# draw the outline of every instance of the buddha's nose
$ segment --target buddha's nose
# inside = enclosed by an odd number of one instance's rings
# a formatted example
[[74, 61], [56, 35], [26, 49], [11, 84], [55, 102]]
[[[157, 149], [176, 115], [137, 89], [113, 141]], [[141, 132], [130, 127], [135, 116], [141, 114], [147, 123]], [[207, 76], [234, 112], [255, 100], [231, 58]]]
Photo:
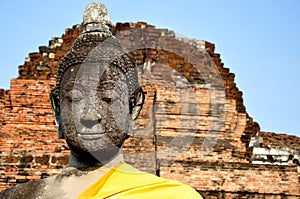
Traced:
[[99, 113], [98, 115], [94, 107], [91, 106], [85, 110], [82, 114], [80, 118], [80, 120], [81, 124], [88, 128], [91, 128], [95, 125], [99, 123], [100, 123], [102, 118], [101, 117]]

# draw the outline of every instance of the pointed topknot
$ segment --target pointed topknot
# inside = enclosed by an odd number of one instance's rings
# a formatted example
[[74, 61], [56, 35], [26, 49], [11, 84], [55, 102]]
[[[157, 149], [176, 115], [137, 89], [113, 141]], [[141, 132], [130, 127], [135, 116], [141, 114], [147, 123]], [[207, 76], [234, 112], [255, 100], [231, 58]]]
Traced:
[[85, 26], [88, 24], [93, 24], [93, 23], [105, 25], [112, 25], [108, 12], [105, 5], [101, 3], [95, 2], [93, 2], [88, 5], [84, 13], [83, 18], [83, 25]]

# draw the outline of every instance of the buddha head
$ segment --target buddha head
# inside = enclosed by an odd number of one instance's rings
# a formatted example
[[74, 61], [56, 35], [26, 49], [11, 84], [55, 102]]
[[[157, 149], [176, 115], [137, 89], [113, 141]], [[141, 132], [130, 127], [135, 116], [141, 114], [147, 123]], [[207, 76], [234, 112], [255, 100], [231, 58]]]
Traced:
[[104, 5], [100, 3], [92, 3], [87, 8], [84, 14], [83, 27], [83, 32], [74, 42], [71, 50], [62, 60], [59, 66], [56, 79], [56, 87], [52, 90], [50, 95], [51, 103], [58, 129], [59, 138], [64, 138], [69, 146], [71, 151], [71, 157], [89, 164], [93, 164], [96, 162], [106, 162], [112, 159], [119, 151], [132, 130], [133, 120], [136, 119], [142, 107], [144, 96], [142, 90], [139, 86], [137, 73], [134, 60], [127, 54], [122, 49], [118, 41], [113, 35], [111, 31], [111, 24], [108, 13]]

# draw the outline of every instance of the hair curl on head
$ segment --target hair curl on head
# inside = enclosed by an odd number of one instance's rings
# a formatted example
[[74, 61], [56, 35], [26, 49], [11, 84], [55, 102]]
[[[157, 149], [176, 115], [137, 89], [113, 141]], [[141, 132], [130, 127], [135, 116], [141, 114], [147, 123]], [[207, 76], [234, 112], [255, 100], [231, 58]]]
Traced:
[[[137, 73], [134, 60], [127, 54], [123, 52], [121, 47], [117, 39], [113, 35], [111, 31], [111, 24], [109, 16], [106, 8], [103, 4], [99, 3], [92, 3], [87, 6], [85, 13], [84, 11], [83, 24], [84, 28], [82, 34], [77, 38], [73, 44], [71, 49], [65, 56], [61, 61], [58, 68], [56, 79], [56, 87], [52, 90], [51, 95], [59, 100], [59, 94], [61, 86], [62, 77], [67, 69], [75, 65], [81, 64], [85, 62], [89, 63], [89, 62], [93, 63], [102, 62], [106, 59], [109, 64], [109, 68], [113, 65], [120, 69], [124, 72], [126, 78], [126, 82], [128, 87], [130, 96], [135, 95], [136, 90], [139, 90]], [[105, 45], [101, 44], [105, 41]]]

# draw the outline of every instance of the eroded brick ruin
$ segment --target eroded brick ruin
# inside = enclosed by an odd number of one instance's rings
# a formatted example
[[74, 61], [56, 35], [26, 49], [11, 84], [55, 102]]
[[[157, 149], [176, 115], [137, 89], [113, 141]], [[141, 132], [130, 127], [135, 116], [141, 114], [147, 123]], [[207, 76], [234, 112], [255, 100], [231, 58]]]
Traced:
[[[206, 198], [300, 198], [299, 171], [300, 137], [261, 132], [259, 126], [247, 113], [243, 103], [242, 92], [238, 90], [234, 80], [234, 74], [229, 71], [221, 61], [220, 55], [214, 52], [214, 44], [198, 40], [197, 44], [199, 49], [204, 49], [215, 63], [223, 81], [225, 92], [225, 123], [218, 133], [217, 142], [212, 151], [203, 156], [198, 155], [203, 151], [202, 144], [210, 128], [209, 124], [212, 119], [210, 89], [202, 86], [195, 90], [197, 98], [187, 100], [186, 105], [182, 107], [171, 92], [160, 84], [147, 84], [147, 73], [139, 72], [146, 96], [144, 107], [136, 124], [134, 135], [126, 142], [125, 151], [127, 151], [126, 160], [140, 169], [153, 173], [159, 173], [161, 177], [176, 179], [193, 187]], [[64, 140], [57, 139], [57, 132], [52, 113], [49, 100], [49, 92], [55, 85], [55, 76], [58, 65], [63, 56], [69, 51], [74, 40], [78, 37], [82, 30], [82, 26], [78, 25], [69, 29], [59, 38], [54, 38], [49, 42], [49, 46], [39, 46], [39, 52], [30, 53], [24, 64], [19, 67], [19, 77], [11, 80], [10, 90], [0, 90], [0, 190], [21, 183], [57, 174], [63, 169], [68, 161], [69, 150]], [[155, 64], [166, 64], [184, 74], [190, 82], [201, 85], [201, 80], [193, 70], [190, 63], [185, 62], [183, 58], [171, 52], [163, 51], [156, 46], [150, 49], [145, 47], [136, 50], [130, 54], [136, 59], [136, 63], [145, 67], [142, 69], [160, 72]], [[146, 29], [145, 40], [156, 40], [165, 35], [175, 38], [174, 32], [166, 29], [158, 29], [141, 21], [137, 23], [118, 23], [113, 28], [115, 34], [134, 29]], [[194, 138], [184, 153], [174, 159], [166, 152], [156, 152], [171, 141], [177, 132]], [[189, 121], [192, 117], [197, 123], [188, 129], [180, 125], [181, 120]], [[192, 103], [200, 105], [197, 110], [183, 114], [186, 106]], [[183, 49], [187, 43], [179, 42], [177, 47]], [[174, 145], [171, 152], [179, 151]], [[163, 105], [164, 110], [155, 107], [163, 107], [158, 105]]]

